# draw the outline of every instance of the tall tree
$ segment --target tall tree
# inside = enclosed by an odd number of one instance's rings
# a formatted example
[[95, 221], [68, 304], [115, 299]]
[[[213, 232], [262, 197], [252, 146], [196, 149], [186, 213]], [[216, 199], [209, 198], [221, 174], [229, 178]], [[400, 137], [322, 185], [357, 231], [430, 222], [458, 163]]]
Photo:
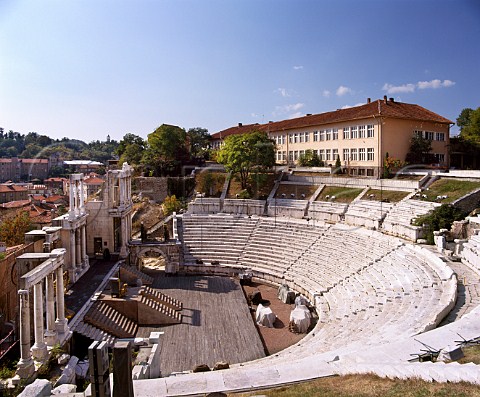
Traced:
[[24, 234], [31, 229], [31, 223], [29, 215], [27, 211], [22, 210], [13, 214], [7, 215], [0, 223], [0, 240], [5, 242], [8, 246], [12, 246], [17, 245], [23, 243], [25, 238]]
[[139, 136], [131, 133], [127, 133], [120, 141], [116, 149], [116, 153], [119, 157], [119, 162], [121, 165], [124, 161], [130, 164], [140, 164], [142, 157], [146, 144], [145, 140]]
[[251, 172], [255, 169], [262, 170], [272, 167], [275, 163], [275, 145], [274, 141], [268, 138], [267, 134], [259, 131], [238, 135], [231, 135], [225, 139], [224, 144], [217, 154], [217, 161], [223, 164], [228, 171], [239, 175], [242, 189], [247, 189]]
[[187, 138], [189, 149], [190, 155], [195, 158], [201, 156], [207, 148], [210, 137], [207, 129], [198, 127], [190, 128], [187, 132]]
[[[467, 141], [467, 142], [476, 146], [480, 146], [480, 107], [475, 110], [467, 109], [463, 110], [460, 116], [457, 120], [457, 125], [460, 118], [466, 121], [462, 121], [460, 136]], [[462, 117], [466, 110], [471, 110], [468, 112], [468, 117]]]
[[148, 135], [147, 139], [148, 145], [143, 157], [142, 163], [153, 166], [155, 175], [168, 175], [179, 171], [181, 164], [187, 161], [189, 157], [186, 145], [186, 133], [184, 129], [177, 126], [164, 124]]
[[409, 151], [406, 156], [406, 161], [411, 164], [423, 164], [434, 163], [435, 159], [432, 153], [432, 145], [431, 141], [425, 138], [418, 134], [414, 134], [410, 141], [410, 146]]
[[456, 121], [457, 126], [460, 128], [460, 132], [466, 126], [470, 123], [470, 120], [473, 109], [469, 108], [464, 108], [461, 112]]

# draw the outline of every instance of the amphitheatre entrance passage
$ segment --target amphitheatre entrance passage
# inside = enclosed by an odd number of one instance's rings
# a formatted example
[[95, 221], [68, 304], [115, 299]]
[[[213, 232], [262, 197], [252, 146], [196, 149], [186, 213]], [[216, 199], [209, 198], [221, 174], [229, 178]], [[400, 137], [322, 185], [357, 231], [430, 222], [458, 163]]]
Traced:
[[179, 243], [173, 242], [143, 242], [140, 240], [131, 240], [128, 245], [130, 253], [129, 254], [129, 261], [130, 265], [134, 266], [141, 270], [142, 264], [146, 262], [157, 262], [158, 266], [162, 267], [166, 274], [173, 274], [178, 271], [181, 246]]

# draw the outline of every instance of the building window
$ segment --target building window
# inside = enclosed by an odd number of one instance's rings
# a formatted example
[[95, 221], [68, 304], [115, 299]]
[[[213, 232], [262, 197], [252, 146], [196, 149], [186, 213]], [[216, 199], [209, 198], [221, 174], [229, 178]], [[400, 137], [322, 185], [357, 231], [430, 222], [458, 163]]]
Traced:
[[334, 140], [338, 140], [338, 128], [334, 128], [333, 131], [332, 139]]
[[288, 151], [288, 157], [290, 162], [294, 161], [293, 160], [293, 151]]
[[344, 127], [343, 130], [343, 139], [350, 139], [350, 127]]
[[416, 137], [422, 137], [423, 135], [423, 131], [418, 130], [414, 130], [413, 136], [414, 135]]
[[343, 161], [349, 161], [350, 151], [347, 147], [346, 149], [343, 149]]
[[313, 134], [313, 140], [314, 142], [318, 142], [319, 140], [319, 131], [314, 131]]
[[309, 132], [305, 132], [304, 135], [305, 140], [304, 138], [305, 143], [306, 142], [309, 142], [310, 133]]
[[325, 141], [325, 136], [326, 132], [325, 130], [321, 130], [320, 133], [320, 141]]
[[444, 141], [445, 139], [445, 133], [441, 132], [436, 132], [435, 135], [435, 140], [440, 141]]
[[319, 156], [320, 160], [324, 161], [325, 159], [325, 151], [324, 149], [320, 149], [319, 152]]
[[445, 155], [441, 153], [437, 153], [436, 155], [435, 153], [435, 157], [438, 163], [444, 163], [445, 159]]
[[332, 149], [332, 160], [335, 161], [336, 161], [336, 160], [338, 156], [338, 149]]
[[332, 129], [327, 129], [326, 132], [326, 138], [327, 142], [329, 140], [331, 140], [332, 134]]
[[355, 126], [351, 127], [351, 139], [357, 139], [358, 137], [358, 126]]
[[326, 152], [325, 159], [326, 161], [330, 161], [331, 159], [331, 151], [330, 149], [326, 149], [325, 152]]
[[352, 161], [357, 161], [358, 159], [357, 153], [357, 149], [351, 149], [351, 157], [350, 157]]
[[286, 155], [286, 151], [282, 151], [282, 161], [286, 161], [287, 156]]
[[298, 133], [294, 133], [294, 143], [298, 143], [299, 141], [299, 135]]
[[305, 150], [300, 150], [299, 153], [300, 156], [304, 156], [305, 154]]
[[365, 138], [366, 136], [366, 127], [365, 125], [361, 125], [360, 127], [359, 125], [359, 138]]
[[374, 161], [374, 148], [367, 148], [367, 161]]
[[370, 168], [368, 169], [367, 170], [367, 176], [374, 176], [374, 170]]
[[371, 138], [374, 137], [374, 125], [367, 125], [367, 138]]
[[365, 153], [366, 155], [365, 148], [360, 148], [358, 149], [359, 157], [359, 161], [365, 161], [366, 158]]
[[289, 143], [293, 143], [293, 134], [289, 134]]
[[425, 139], [429, 140], [433, 140], [434, 138], [434, 132], [426, 131], [425, 132]]

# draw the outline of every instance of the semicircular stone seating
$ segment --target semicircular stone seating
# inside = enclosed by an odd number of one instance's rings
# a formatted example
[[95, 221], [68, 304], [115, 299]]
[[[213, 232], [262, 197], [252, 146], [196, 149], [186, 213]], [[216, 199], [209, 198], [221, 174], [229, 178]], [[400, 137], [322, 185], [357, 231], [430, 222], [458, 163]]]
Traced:
[[[410, 245], [406, 245], [400, 240], [375, 231], [338, 224], [333, 226], [320, 222], [314, 224], [305, 220], [264, 217], [244, 217], [220, 215], [183, 215], [183, 240], [185, 251], [185, 266], [195, 266], [198, 259], [207, 264], [217, 260], [219, 264], [251, 269], [255, 277], [279, 284], [286, 284], [307, 296], [316, 307], [320, 319], [315, 332], [315, 342], [309, 341], [309, 346], [315, 346], [316, 351], [328, 351], [347, 344], [384, 343], [402, 336], [409, 336], [432, 328], [440, 321], [437, 317], [454, 298], [456, 282], [450, 273], [444, 271], [441, 267], [432, 265], [432, 260]], [[374, 339], [371, 334], [378, 334]]]

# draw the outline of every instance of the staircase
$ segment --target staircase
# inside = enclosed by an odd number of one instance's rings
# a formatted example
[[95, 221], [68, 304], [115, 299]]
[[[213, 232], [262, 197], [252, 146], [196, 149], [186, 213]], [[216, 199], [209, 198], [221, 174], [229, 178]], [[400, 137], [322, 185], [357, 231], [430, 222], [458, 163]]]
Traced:
[[130, 284], [134, 284], [137, 279], [140, 279], [144, 285], [152, 285], [153, 281], [152, 277], [140, 271], [133, 266], [129, 266], [123, 263], [120, 267], [120, 279]]
[[152, 299], [148, 296], [142, 295], [138, 305], [138, 323], [142, 325], [158, 325], [177, 324], [182, 322], [182, 314], [169, 306]]
[[140, 294], [150, 299], [166, 306], [174, 310], [182, 310], [183, 306], [182, 302], [174, 298], [167, 295], [156, 289], [146, 286], [140, 292]]
[[84, 318], [84, 322], [102, 330], [118, 338], [134, 338], [138, 327], [136, 323], [118, 311], [114, 309], [106, 303], [102, 301], [99, 301], [94, 303]]

